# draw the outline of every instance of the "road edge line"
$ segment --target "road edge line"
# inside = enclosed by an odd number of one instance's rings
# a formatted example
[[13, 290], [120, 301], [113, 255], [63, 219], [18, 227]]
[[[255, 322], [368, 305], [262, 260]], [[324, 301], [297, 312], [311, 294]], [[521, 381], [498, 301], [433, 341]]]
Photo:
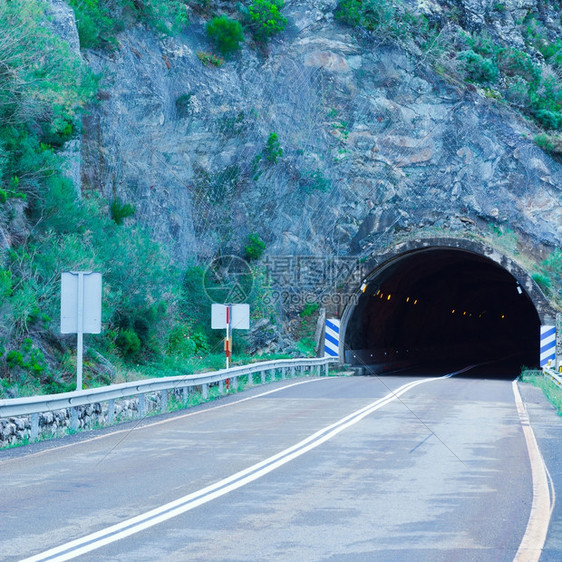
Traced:
[[551, 498], [548, 477], [548, 470], [541, 453], [533, 430], [530, 424], [529, 416], [520, 394], [517, 384], [517, 380], [513, 380], [512, 385], [517, 410], [527, 446], [531, 468], [533, 495], [529, 517], [525, 532], [514, 558], [514, 562], [538, 562], [544, 547], [554, 504]]

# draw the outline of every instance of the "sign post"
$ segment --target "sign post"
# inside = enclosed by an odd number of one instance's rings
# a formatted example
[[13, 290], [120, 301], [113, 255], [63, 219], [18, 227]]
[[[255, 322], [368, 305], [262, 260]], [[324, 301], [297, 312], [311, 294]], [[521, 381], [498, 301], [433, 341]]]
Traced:
[[61, 333], [77, 333], [77, 390], [82, 390], [83, 352], [83, 333], [101, 333], [101, 311], [102, 277], [100, 273], [88, 272], [63, 272], [61, 276]]
[[232, 329], [249, 329], [249, 304], [219, 304], [213, 303], [211, 310], [211, 329], [226, 329], [225, 345], [226, 361], [226, 368], [228, 369], [230, 365], [232, 352]]

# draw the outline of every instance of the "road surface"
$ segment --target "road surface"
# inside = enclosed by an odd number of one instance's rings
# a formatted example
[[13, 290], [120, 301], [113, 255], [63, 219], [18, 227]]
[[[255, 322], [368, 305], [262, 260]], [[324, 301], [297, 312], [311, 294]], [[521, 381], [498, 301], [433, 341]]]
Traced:
[[[24, 448], [0, 453], [0, 560], [22, 560], [59, 547], [71, 558], [81, 554], [81, 560], [407, 560], [513, 561], [527, 531], [533, 498], [533, 481], [528, 449], [510, 381], [493, 379], [386, 376], [382, 377], [335, 377], [283, 381], [224, 398], [213, 404], [105, 432], [77, 436], [33, 448]], [[555, 485], [561, 487], [559, 440], [562, 436], [560, 419], [535, 389], [520, 385], [537, 438]], [[541, 560], [562, 560], [562, 515], [556, 505]]]

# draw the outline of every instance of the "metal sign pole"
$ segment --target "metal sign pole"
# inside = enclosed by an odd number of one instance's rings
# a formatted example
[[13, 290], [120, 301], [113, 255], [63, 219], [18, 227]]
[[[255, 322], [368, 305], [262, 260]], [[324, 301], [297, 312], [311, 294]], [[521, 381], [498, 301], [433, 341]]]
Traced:
[[556, 315], [556, 356], [554, 360], [555, 365], [555, 369], [557, 373], [562, 373], [562, 315], [559, 311]]
[[77, 383], [76, 390], [82, 390], [83, 382], [82, 384], [83, 370], [83, 328], [84, 298], [84, 272], [78, 272], [78, 287], [77, 310]]

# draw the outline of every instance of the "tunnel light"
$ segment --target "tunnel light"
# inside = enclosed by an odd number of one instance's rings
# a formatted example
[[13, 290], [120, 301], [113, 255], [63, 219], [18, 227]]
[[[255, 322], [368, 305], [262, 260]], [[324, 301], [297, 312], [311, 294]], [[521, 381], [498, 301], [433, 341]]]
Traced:
[[463, 311], [463, 316], [466, 316], [467, 313], [465, 312], [467, 311]]
[[410, 298], [411, 297], [407, 297], [406, 300], [406, 302], [409, 302]]
[[367, 285], [364, 281], [363, 284], [361, 286], [361, 292], [364, 293], [365, 293], [367, 286]]
[[505, 315], [502, 314], [501, 317], [501, 319], [505, 319]]
[[417, 305], [418, 301], [418, 299], [415, 299], [413, 304], [416, 305]]
[[451, 314], [454, 314], [455, 313], [455, 309], [452, 309]]
[[391, 298], [391, 294], [389, 294], [387, 298], [387, 300], [390, 300]]

